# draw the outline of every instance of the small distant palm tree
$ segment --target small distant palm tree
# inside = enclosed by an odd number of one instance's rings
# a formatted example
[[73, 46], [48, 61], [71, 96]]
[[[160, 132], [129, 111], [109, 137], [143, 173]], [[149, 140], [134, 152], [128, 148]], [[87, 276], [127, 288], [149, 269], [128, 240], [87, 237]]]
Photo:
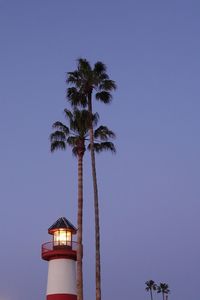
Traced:
[[157, 293], [162, 293], [163, 299], [164, 300], [165, 300], [165, 294], [168, 299], [168, 296], [169, 292], [170, 294], [170, 290], [168, 284], [164, 283], [160, 283], [158, 287], [157, 288]]
[[[91, 120], [91, 116], [87, 110], [80, 110], [76, 109], [72, 112], [66, 109], [64, 111], [69, 127], [59, 121], [55, 122], [52, 127], [55, 131], [50, 135], [51, 147], [51, 153], [59, 149], [64, 150], [71, 146], [72, 152], [78, 159], [78, 204], [77, 225], [78, 229], [77, 236], [77, 242], [78, 246], [77, 253], [77, 290], [78, 300], [83, 300], [83, 278], [82, 261], [83, 253], [82, 246], [83, 224], [82, 220], [83, 216], [83, 157], [86, 149], [90, 150], [89, 135], [89, 129]], [[105, 150], [110, 150], [111, 152], [115, 152], [115, 148], [114, 144], [109, 140], [115, 137], [115, 134], [105, 126], [101, 126], [94, 130], [94, 135], [95, 139], [94, 148], [97, 153], [99, 153]], [[92, 115], [92, 122], [95, 129], [99, 118], [97, 113]]]
[[145, 282], [146, 286], [145, 290], [150, 292], [150, 294], [151, 300], [153, 300], [153, 290], [154, 292], [157, 288], [157, 287], [156, 283], [152, 280], [148, 280], [150, 281]]

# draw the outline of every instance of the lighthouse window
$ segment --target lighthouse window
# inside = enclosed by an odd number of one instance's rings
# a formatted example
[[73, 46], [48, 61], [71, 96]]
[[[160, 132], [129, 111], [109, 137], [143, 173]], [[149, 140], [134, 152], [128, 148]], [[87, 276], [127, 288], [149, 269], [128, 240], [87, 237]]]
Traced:
[[62, 245], [71, 245], [71, 232], [64, 230], [59, 230], [55, 232], [54, 233], [54, 244], [55, 246]]
[[71, 245], [72, 237], [72, 233], [69, 231], [67, 231], [67, 244], [70, 245]]
[[60, 231], [60, 245], [66, 245], [67, 238], [66, 231]]

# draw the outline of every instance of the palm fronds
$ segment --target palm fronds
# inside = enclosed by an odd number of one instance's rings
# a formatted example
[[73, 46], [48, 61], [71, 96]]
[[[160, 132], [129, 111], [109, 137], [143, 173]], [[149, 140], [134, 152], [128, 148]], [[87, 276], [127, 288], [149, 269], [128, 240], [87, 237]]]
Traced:
[[66, 138], [66, 136], [64, 132], [62, 131], [57, 131], [53, 132], [50, 136], [50, 141], [52, 142], [57, 141], [61, 141], [65, 142]]
[[55, 152], [53, 151], [60, 149], [61, 150], [65, 150], [66, 149], [66, 145], [65, 142], [61, 141], [55, 141], [51, 143], [51, 152]]
[[[79, 150], [85, 152], [85, 143], [88, 142], [88, 138], [90, 125], [90, 114], [86, 109], [80, 110], [76, 108], [72, 111], [65, 109], [64, 112], [66, 120], [68, 123], [69, 127], [59, 121], [53, 123], [52, 128], [55, 129], [59, 129], [50, 134], [51, 148], [51, 152], [54, 152], [56, 150], [65, 150], [69, 145], [72, 149], [73, 155], [77, 156]], [[110, 140], [115, 138], [115, 133], [106, 126], [100, 125], [94, 132], [94, 136], [95, 140], [94, 147], [95, 152], [99, 153], [105, 151], [109, 151], [115, 154], [116, 150], [114, 144]], [[94, 127], [96, 127], [100, 116], [96, 113], [92, 115], [92, 122]], [[90, 150], [90, 143], [86, 149]]]
[[[80, 91], [82, 90], [77, 90], [77, 88], [73, 87], [69, 87], [67, 90], [67, 98], [73, 107], [77, 107], [75, 106], [80, 105], [83, 107], [86, 107], [87, 103], [87, 99], [86, 95], [82, 92]], [[76, 83], [77, 86], [79, 86], [79, 83]]]
[[100, 91], [102, 92], [97, 92], [95, 96], [96, 100], [100, 101], [106, 104], [109, 104], [111, 102], [112, 98], [112, 96], [109, 92], [105, 91]]
[[110, 138], [114, 139], [116, 137], [114, 132], [108, 129], [109, 128], [105, 126], [101, 126], [97, 128], [94, 132], [94, 138], [97, 139], [101, 139], [102, 141], [106, 141]]
[[69, 128], [61, 122], [59, 121], [55, 121], [57, 122], [53, 123], [52, 128], [54, 129], [58, 129], [63, 132], [66, 136], [69, 134]]
[[116, 84], [113, 80], [107, 79], [104, 80], [100, 83], [99, 88], [100, 90], [111, 91], [116, 89], [117, 88]]
[[[116, 149], [113, 143], [111, 142], [103, 142], [99, 143], [94, 143], [94, 149], [96, 153], [100, 153], [104, 151], [109, 151], [113, 153], [116, 153]], [[89, 143], [88, 148], [89, 151], [91, 149], [91, 145]]]
[[72, 72], [68, 72], [66, 82], [70, 85], [67, 91], [67, 98], [73, 107], [79, 105], [85, 108], [88, 104], [88, 100], [93, 90], [97, 90], [96, 91], [95, 99], [101, 101], [106, 104], [111, 102], [112, 98], [111, 92], [116, 89], [116, 83], [108, 77], [106, 65], [99, 61], [95, 63], [93, 68], [87, 60], [80, 57], [77, 61], [77, 69]]

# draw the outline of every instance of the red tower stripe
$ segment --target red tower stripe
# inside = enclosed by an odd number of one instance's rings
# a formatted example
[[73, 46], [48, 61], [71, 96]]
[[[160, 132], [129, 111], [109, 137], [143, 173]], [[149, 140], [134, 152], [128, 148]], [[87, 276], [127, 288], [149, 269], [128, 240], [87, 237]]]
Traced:
[[46, 300], [77, 300], [77, 295], [67, 294], [53, 294], [51, 295], [47, 295], [47, 296]]

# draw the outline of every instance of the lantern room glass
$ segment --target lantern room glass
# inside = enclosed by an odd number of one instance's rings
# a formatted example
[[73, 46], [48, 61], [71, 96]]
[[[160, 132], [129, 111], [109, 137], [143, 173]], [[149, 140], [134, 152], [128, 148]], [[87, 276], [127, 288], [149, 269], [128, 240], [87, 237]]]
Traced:
[[72, 235], [71, 231], [66, 230], [62, 229], [58, 229], [60, 230], [55, 231], [53, 237], [54, 246], [71, 246], [72, 240]]

